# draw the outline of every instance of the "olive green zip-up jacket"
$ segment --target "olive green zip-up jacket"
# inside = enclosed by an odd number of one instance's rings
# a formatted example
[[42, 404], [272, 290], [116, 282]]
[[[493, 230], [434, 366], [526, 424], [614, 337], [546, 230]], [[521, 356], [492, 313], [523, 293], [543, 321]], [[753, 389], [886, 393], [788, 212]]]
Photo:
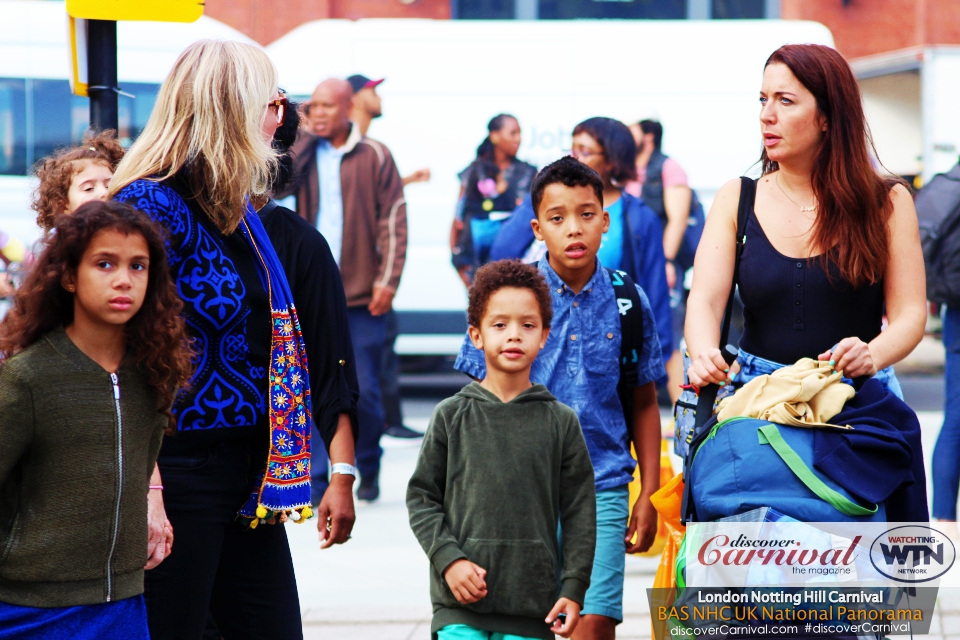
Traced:
[[167, 419], [157, 411], [157, 394], [131, 360], [125, 359], [117, 374], [108, 373], [76, 347], [63, 330], [54, 331], [0, 366], [0, 602], [33, 607], [56, 607], [93, 604], [133, 597], [143, 592], [143, 568], [147, 560], [147, 491]]
[[[590, 581], [596, 540], [596, 500], [593, 468], [576, 413], [551, 395], [543, 385], [535, 385], [507, 403], [474, 382], [436, 407], [423, 442], [416, 469], [410, 481], [406, 498], [411, 526], [431, 563], [432, 632], [435, 638], [438, 630], [450, 624], [465, 624], [491, 632], [552, 640], [554, 636], [544, 620], [560, 596], [581, 604]], [[464, 557], [485, 569], [488, 594], [476, 604], [460, 605], [442, 575], [449, 565]], [[563, 560], [561, 569], [557, 525], [562, 524]]]

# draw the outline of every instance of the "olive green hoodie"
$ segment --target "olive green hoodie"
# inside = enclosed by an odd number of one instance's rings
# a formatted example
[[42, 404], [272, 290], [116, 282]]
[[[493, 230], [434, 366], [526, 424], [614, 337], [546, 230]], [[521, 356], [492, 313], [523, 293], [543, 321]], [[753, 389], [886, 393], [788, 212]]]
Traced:
[[54, 331], [0, 366], [0, 602], [33, 607], [56, 607], [94, 604], [132, 597], [143, 592], [143, 568], [147, 560], [147, 490], [167, 419], [157, 411], [157, 394], [133, 362], [126, 358], [115, 375], [107, 372], [77, 348], [63, 330]]
[[[431, 562], [431, 596], [434, 612], [432, 633], [450, 624], [464, 624], [492, 632], [549, 639], [554, 637], [544, 620], [560, 596], [582, 604], [592, 570], [596, 532], [596, 510], [593, 468], [575, 411], [556, 400], [543, 385], [535, 385], [507, 403], [474, 382], [436, 407], [423, 443], [417, 466], [408, 486], [407, 501], [411, 527]], [[464, 557], [485, 569], [488, 595], [473, 605], [459, 605], [442, 574], [451, 563]], [[558, 523], [563, 523], [563, 564], [559, 564]]]

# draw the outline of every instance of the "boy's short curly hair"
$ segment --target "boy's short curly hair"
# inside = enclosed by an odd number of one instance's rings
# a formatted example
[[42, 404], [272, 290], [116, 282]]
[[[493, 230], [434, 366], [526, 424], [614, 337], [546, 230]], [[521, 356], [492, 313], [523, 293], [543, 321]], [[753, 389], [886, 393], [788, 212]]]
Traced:
[[523, 263], [519, 258], [512, 260], [501, 260], [486, 264], [478, 269], [469, 292], [468, 321], [469, 325], [479, 327], [490, 299], [494, 293], [503, 288], [510, 287], [530, 290], [537, 300], [544, 329], [550, 328], [552, 320], [552, 301], [546, 281], [535, 265]]
[[114, 172], [125, 152], [123, 148], [117, 140], [114, 130], [106, 130], [97, 134], [87, 133], [79, 146], [60, 149], [55, 153], [39, 161], [35, 166], [35, 172], [39, 180], [31, 206], [37, 213], [37, 223], [44, 230], [53, 229], [55, 218], [64, 213], [68, 204], [68, 193], [73, 177], [80, 172], [90, 163], [101, 163]]

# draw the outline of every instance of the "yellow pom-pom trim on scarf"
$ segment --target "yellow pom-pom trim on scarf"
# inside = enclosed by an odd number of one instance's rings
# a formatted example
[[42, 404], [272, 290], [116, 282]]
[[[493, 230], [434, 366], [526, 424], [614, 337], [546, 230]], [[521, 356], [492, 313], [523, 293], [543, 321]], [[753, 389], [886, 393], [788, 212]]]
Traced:
[[266, 523], [271, 518], [284, 515], [290, 520], [298, 524], [302, 524], [314, 515], [311, 507], [307, 506], [297, 509], [293, 509], [281, 511], [272, 511], [261, 505], [256, 508], [256, 517], [248, 520], [249, 528], [254, 530], [260, 524]]

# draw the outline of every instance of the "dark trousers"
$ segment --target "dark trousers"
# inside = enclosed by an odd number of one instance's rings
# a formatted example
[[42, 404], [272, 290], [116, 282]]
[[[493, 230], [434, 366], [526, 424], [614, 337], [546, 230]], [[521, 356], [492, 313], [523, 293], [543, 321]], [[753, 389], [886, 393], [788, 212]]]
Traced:
[[165, 443], [158, 462], [163, 481], [166, 513], [174, 528], [175, 540], [171, 555], [158, 567], [146, 573], [145, 594], [151, 638], [155, 640], [199, 640], [203, 635], [209, 611], [224, 637], [233, 640], [302, 639], [301, 615], [293, 566], [284, 525], [261, 525], [253, 531], [236, 523], [237, 511], [249, 496], [255, 476], [265, 455], [265, 447], [242, 442], [224, 442], [211, 446], [186, 446], [181, 443]]
[[358, 469], [362, 477], [374, 477], [379, 473], [382, 450], [379, 443], [384, 427], [383, 409], [381, 403], [380, 376], [381, 361], [386, 335], [387, 320], [385, 316], [374, 316], [364, 307], [348, 307], [348, 320], [354, 352], [360, 395], [358, 403], [359, 435], [356, 445], [356, 457]]
[[386, 322], [386, 332], [381, 361], [380, 382], [385, 425], [388, 427], [403, 426], [399, 377], [400, 373], [400, 359], [394, 348], [399, 332], [397, 313], [393, 309], [384, 315]]

